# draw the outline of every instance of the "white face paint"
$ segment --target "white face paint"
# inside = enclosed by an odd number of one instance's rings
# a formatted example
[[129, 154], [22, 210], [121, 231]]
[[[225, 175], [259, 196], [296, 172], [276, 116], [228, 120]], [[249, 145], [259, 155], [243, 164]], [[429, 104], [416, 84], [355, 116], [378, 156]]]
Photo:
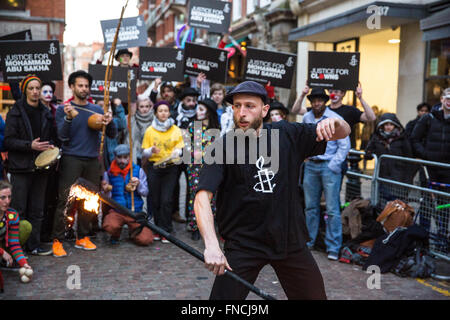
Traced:
[[207, 113], [207, 108], [203, 105], [199, 104], [197, 110], [197, 120], [201, 120], [199, 121], [206, 119]]
[[53, 96], [53, 92], [52, 88], [48, 85], [44, 85], [41, 90], [41, 99], [47, 102], [50, 102], [52, 100]]

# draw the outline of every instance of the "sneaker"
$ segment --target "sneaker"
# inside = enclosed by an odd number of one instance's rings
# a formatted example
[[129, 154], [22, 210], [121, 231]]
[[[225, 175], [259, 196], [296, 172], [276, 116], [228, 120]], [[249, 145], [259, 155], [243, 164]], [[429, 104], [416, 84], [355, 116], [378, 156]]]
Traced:
[[40, 247], [33, 249], [31, 252], [32, 255], [45, 256], [50, 255], [54, 252], [53, 251], [52, 249], [44, 249]]
[[116, 245], [120, 244], [119, 239], [111, 237], [110, 240], [111, 245]]
[[328, 259], [333, 261], [337, 261], [338, 259], [338, 255], [334, 253], [329, 253], [328, 255]]
[[161, 239], [160, 235], [156, 234], [154, 234], [153, 240], [156, 241], [160, 241]]
[[89, 238], [89, 237], [86, 236], [85, 238], [81, 239], [77, 239], [75, 244], [75, 248], [83, 249], [84, 250], [89, 251], [96, 250], [96, 245], [91, 242]]
[[53, 242], [52, 250], [53, 252], [53, 256], [56, 257], [63, 257], [67, 256], [67, 254], [63, 247], [62, 243], [58, 240], [55, 239]]
[[169, 243], [171, 242], [164, 237], [162, 237], [161, 240], [162, 243]]

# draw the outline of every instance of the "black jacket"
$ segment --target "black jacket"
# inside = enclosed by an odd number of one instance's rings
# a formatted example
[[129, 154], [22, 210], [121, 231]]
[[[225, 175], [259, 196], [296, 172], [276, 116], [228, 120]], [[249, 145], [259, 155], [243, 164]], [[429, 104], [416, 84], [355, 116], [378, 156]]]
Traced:
[[[8, 113], [6, 119], [4, 143], [5, 151], [8, 151], [8, 157], [7, 168], [10, 173], [20, 173], [33, 172], [35, 168], [34, 160], [40, 152], [32, 150], [31, 145], [33, 140], [37, 138], [33, 136], [31, 124], [25, 110], [25, 98], [23, 97], [16, 102], [13, 107]], [[41, 134], [40, 141], [50, 141], [50, 143], [55, 145], [56, 139], [56, 130], [51, 112], [39, 101], [41, 111]]]
[[415, 155], [423, 159], [432, 161], [450, 163], [450, 119], [445, 119], [444, 116], [443, 110], [434, 111], [421, 117], [414, 128], [411, 138]]
[[[405, 131], [395, 114], [391, 113], [387, 113], [382, 115], [376, 129], [371, 138], [366, 149], [367, 157], [371, 158], [372, 153], [379, 157], [384, 154], [405, 157], [412, 157], [412, 148], [410, 142], [406, 136]], [[413, 174], [411, 171], [411, 166], [406, 162], [393, 159], [383, 159], [380, 168], [380, 177], [407, 183], [412, 183]], [[386, 122], [390, 122], [394, 124], [399, 131], [399, 135], [390, 140], [382, 135], [382, 127]]]

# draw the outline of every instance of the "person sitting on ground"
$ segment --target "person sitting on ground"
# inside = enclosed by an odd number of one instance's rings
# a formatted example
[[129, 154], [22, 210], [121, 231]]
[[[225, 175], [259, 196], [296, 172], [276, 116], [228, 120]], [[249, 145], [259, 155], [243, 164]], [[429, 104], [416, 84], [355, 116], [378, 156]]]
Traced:
[[[115, 158], [111, 164], [110, 168], [104, 174], [102, 182], [102, 191], [111, 195], [112, 199], [128, 209], [132, 210], [134, 205], [134, 212], [137, 212], [139, 217], [145, 219], [146, 214], [142, 212], [144, 202], [142, 197], [146, 197], [148, 193], [147, 179], [144, 170], [130, 161], [130, 149], [128, 145], [120, 144], [114, 150]], [[127, 223], [130, 237], [137, 245], [146, 246], [153, 242], [153, 235], [150, 229], [132, 218], [118, 213], [114, 209], [110, 209], [108, 213], [103, 220], [103, 228], [107, 233], [111, 235], [111, 243], [116, 245], [119, 241], [123, 225]], [[131, 198], [132, 191], [134, 195], [134, 199]], [[131, 172], [133, 177], [131, 179]]]
[[22, 247], [28, 239], [31, 233], [32, 226], [28, 221], [19, 219], [19, 215], [17, 211], [10, 207], [12, 190], [12, 185], [8, 182], [2, 179], [0, 182], [0, 259], [6, 262], [6, 266], [14, 268], [18, 266], [31, 269], [31, 268], [23, 252]]

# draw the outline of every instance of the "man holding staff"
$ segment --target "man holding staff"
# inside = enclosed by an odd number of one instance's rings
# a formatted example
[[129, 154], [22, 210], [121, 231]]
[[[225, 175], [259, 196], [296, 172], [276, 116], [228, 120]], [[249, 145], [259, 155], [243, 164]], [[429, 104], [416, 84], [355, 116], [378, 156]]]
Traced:
[[[67, 255], [62, 244], [65, 232], [65, 226], [64, 211], [70, 187], [79, 177], [83, 177], [96, 185], [100, 185], [100, 164], [98, 159], [100, 146], [100, 132], [88, 126], [88, 119], [94, 114], [100, 114], [101, 125], [106, 126], [106, 135], [113, 139], [117, 134], [117, 129], [112, 119], [111, 111], [105, 114], [101, 107], [88, 102], [88, 98], [93, 77], [84, 71], [76, 71], [69, 76], [68, 83], [73, 93], [74, 99], [68, 103], [58, 107], [56, 114], [56, 120], [59, 137], [62, 143], [62, 157], [60, 163], [60, 171], [57, 208], [55, 214], [53, 230], [53, 256], [58, 257], [63, 257]], [[96, 246], [91, 242], [88, 236], [92, 216], [83, 212], [78, 212], [77, 240], [74, 247], [85, 250], [95, 250]]]
[[[222, 277], [226, 268], [253, 284], [261, 270], [267, 263], [272, 265], [289, 299], [326, 299], [322, 276], [307, 246], [308, 234], [297, 185], [300, 165], [307, 157], [325, 153], [327, 141], [345, 138], [350, 132], [350, 128], [344, 120], [331, 118], [325, 119], [315, 124], [290, 123], [283, 120], [272, 124], [263, 124], [263, 120], [269, 109], [267, 102], [267, 93], [263, 86], [253, 81], [247, 81], [238, 85], [227, 95], [226, 100], [233, 105], [235, 127], [244, 131], [246, 138], [256, 139], [259, 147], [265, 141], [260, 141], [261, 129], [268, 129], [266, 137], [270, 140], [279, 136], [277, 148], [273, 147], [268, 156], [273, 158], [275, 153], [279, 151], [279, 169], [275, 173], [264, 168], [264, 157], [261, 156], [255, 164], [249, 163], [251, 158], [249, 144], [245, 143], [245, 164], [237, 164], [236, 148], [226, 148], [225, 139], [235, 132], [231, 131], [209, 147], [223, 149], [223, 159], [234, 159], [234, 164], [224, 164], [216, 163], [204, 166], [201, 173], [194, 206], [199, 229], [205, 244], [204, 258], [206, 267], [217, 276], [209, 299], [246, 299], [249, 289], [227, 277]], [[223, 254], [216, 236], [210, 202], [217, 191], [217, 221], [220, 235], [225, 241]], [[264, 173], [266, 179], [260, 179]]]

